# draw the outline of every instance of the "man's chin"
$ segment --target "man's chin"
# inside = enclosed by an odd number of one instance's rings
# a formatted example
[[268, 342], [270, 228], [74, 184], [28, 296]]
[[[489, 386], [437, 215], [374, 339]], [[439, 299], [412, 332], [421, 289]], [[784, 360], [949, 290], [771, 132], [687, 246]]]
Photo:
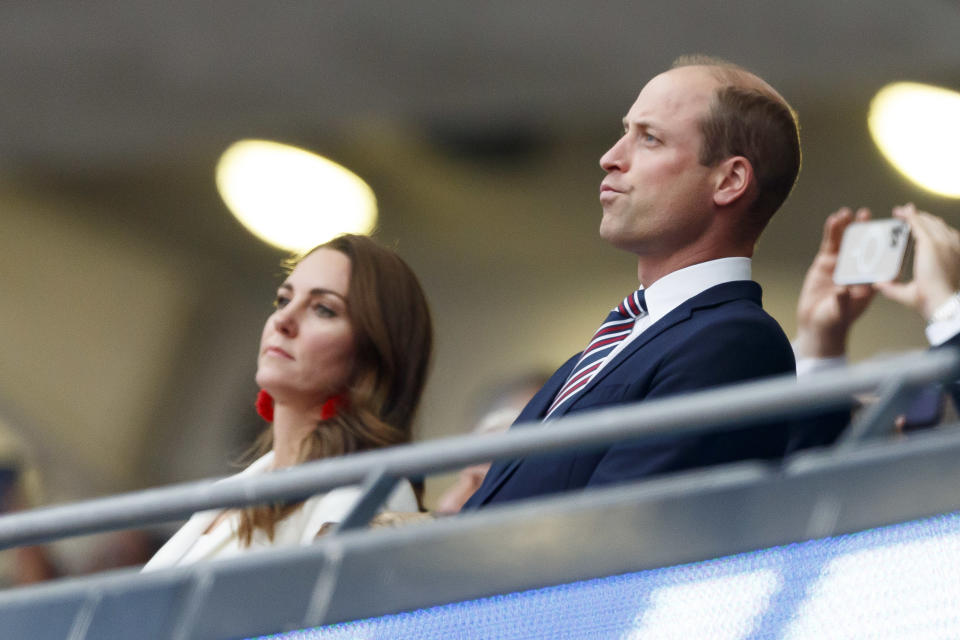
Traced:
[[612, 219], [611, 214], [604, 212], [603, 216], [600, 223], [598, 231], [601, 239], [611, 244], [617, 235], [617, 230], [616, 225]]
[[621, 249], [626, 248], [623, 246], [625, 239], [625, 235], [621, 229], [605, 216], [601, 222], [599, 229], [599, 235], [602, 240], [615, 247]]
[[614, 248], [633, 254], [640, 255], [644, 252], [644, 243], [640, 241], [637, 237], [626, 234], [619, 230], [613, 231], [601, 227], [600, 234], [601, 239]]

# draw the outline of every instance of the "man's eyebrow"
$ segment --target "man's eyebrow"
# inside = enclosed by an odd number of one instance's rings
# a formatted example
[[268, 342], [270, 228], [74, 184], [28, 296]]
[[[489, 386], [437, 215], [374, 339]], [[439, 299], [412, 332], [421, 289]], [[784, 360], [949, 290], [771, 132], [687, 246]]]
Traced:
[[622, 123], [624, 130], [628, 130], [630, 127], [632, 125], [639, 129], [644, 130], [654, 127], [653, 123], [646, 119], [632, 120], [625, 117], [622, 121]]

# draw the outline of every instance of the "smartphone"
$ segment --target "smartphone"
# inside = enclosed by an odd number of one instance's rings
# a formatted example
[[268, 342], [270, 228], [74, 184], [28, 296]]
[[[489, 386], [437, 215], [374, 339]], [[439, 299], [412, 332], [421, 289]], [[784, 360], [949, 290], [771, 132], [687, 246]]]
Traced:
[[845, 230], [843, 235], [838, 259], [833, 276], [834, 282], [839, 285], [847, 285], [889, 281], [896, 279], [901, 270], [910, 235], [908, 225], [901, 220], [889, 218], [885, 219], [851, 223]]
[[905, 411], [903, 416], [904, 420], [902, 428], [904, 432], [919, 430], [935, 426], [940, 423], [943, 415], [945, 400], [945, 390], [941, 384], [929, 384], [916, 391]]

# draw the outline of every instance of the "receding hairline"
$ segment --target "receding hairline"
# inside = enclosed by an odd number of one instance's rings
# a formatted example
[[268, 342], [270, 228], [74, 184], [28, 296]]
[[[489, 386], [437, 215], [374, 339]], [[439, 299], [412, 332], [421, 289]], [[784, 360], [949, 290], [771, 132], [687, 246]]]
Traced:
[[673, 61], [670, 69], [675, 69], [687, 67], [701, 67], [712, 76], [723, 86], [730, 86], [758, 91], [781, 103], [793, 112], [792, 108], [783, 96], [767, 82], [749, 70], [737, 64], [721, 58], [699, 54], [688, 54], [680, 56]]

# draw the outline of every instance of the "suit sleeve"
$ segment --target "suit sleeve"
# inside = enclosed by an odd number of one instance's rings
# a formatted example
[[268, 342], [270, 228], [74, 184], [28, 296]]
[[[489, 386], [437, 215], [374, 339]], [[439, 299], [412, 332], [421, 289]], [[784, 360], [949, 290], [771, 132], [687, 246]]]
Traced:
[[[955, 407], [960, 407], [960, 383], [956, 380], [927, 384], [916, 390], [905, 405], [903, 431], [911, 431], [935, 427], [942, 421], [945, 397], [950, 397]], [[857, 403], [852, 399], [849, 407], [833, 411], [829, 411], [796, 420], [792, 430], [792, 436], [787, 450], [788, 455], [806, 448], [828, 446], [834, 444], [849, 424], [852, 416], [857, 408]], [[931, 348], [931, 350], [946, 348], [960, 348], [960, 334], [956, 334], [940, 345]]]
[[[772, 321], [745, 321], [742, 317], [709, 325], [673, 345], [658, 365], [651, 379], [642, 381], [628, 391], [628, 400], [664, 398], [764, 377], [795, 372], [794, 354], [780, 328]], [[655, 474], [744, 459], [778, 457], [784, 453], [787, 431], [782, 423], [767, 423], [724, 433], [667, 437], [655, 442], [629, 442], [613, 446], [602, 456], [587, 485], [594, 486], [641, 478]]]
[[[903, 427], [904, 431], [912, 431], [934, 427], [940, 424], [943, 418], [945, 397], [950, 397], [955, 407], [960, 407], [960, 380], [949, 380], [942, 382], [929, 383], [914, 392], [912, 397], [905, 410]], [[960, 334], [954, 334], [950, 338], [938, 345], [931, 347], [931, 351], [947, 348], [960, 349]]]

